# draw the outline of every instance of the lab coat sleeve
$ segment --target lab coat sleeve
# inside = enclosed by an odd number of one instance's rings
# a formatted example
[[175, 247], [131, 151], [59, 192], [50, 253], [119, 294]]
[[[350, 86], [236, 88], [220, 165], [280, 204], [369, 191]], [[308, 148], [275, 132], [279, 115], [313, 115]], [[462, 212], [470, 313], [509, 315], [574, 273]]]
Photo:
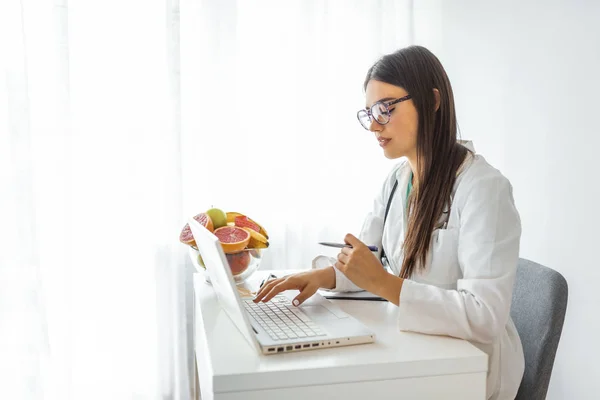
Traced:
[[464, 276], [457, 281], [457, 290], [449, 290], [408, 280], [404, 281], [400, 296], [398, 322], [400, 329], [431, 334], [446, 335], [482, 343], [491, 343], [505, 328], [509, 315], [519, 250], [521, 230], [520, 218], [514, 204], [511, 186], [507, 179], [500, 175], [477, 179], [470, 184], [461, 208], [459, 204], [460, 224], [458, 235], [458, 261]]

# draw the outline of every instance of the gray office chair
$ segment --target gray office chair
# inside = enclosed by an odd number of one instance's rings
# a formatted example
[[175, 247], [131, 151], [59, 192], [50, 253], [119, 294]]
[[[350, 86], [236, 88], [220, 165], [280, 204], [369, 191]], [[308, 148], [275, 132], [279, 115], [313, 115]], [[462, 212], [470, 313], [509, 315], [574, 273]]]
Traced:
[[562, 329], [567, 306], [568, 290], [567, 282], [561, 274], [549, 268], [524, 259], [519, 259], [512, 301], [511, 314], [522, 342], [525, 360], [525, 369], [523, 378], [517, 395], [516, 400], [541, 400], [546, 398], [549, 383], [556, 353]]

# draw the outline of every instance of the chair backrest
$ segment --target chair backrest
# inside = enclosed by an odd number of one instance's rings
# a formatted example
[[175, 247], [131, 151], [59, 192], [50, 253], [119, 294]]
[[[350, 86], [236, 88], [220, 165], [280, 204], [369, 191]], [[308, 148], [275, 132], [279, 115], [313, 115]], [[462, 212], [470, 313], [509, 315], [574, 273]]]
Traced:
[[516, 399], [539, 400], [545, 399], [556, 353], [561, 334], [567, 306], [568, 292], [568, 284], [562, 275], [556, 271], [525, 259], [519, 259], [512, 301], [511, 314], [522, 342], [525, 360], [525, 372]]

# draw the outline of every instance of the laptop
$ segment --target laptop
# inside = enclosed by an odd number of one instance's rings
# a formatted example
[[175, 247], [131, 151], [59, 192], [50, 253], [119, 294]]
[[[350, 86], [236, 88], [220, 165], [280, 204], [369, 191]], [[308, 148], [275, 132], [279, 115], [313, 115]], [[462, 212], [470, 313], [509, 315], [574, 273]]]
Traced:
[[259, 352], [266, 355], [369, 343], [375, 342], [375, 333], [366, 327], [359, 321], [319, 294], [314, 295], [297, 308], [291, 302], [299, 291], [287, 291], [275, 296], [270, 302], [254, 304], [251, 297], [242, 297], [238, 291], [225, 255], [217, 237], [192, 218], [188, 222], [221, 306], [247, 341]]

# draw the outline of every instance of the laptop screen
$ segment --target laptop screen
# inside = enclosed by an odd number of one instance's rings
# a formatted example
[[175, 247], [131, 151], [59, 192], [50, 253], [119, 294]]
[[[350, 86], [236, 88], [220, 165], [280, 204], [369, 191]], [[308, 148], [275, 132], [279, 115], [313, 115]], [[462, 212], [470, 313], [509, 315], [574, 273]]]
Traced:
[[206, 267], [221, 306], [225, 311], [249, 343], [255, 348], [259, 350], [254, 331], [249, 322], [243, 309], [240, 297], [225, 255], [217, 237], [192, 218], [190, 218], [189, 223], [191, 230], [203, 261]]

